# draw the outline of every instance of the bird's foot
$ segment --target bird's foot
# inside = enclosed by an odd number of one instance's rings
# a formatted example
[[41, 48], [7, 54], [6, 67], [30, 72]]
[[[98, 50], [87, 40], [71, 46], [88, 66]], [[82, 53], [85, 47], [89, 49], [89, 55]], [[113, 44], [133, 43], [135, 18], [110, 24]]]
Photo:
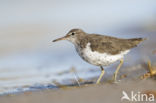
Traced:
[[116, 83], [117, 81], [116, 77], [117, 79], [117, 73], [115, 72], [113, 76], [111, 81], [113, 82], [111, 83]]
[[119, 81], [117, 80], [113, 81], [115, 80], [108, 80], [107, 83], [115, 84], [119, 83], [120, 79]]
[[118, 83], [119, 82], [116, 78], [115, 72], [111, 80], [108, 81], [108, 83]]

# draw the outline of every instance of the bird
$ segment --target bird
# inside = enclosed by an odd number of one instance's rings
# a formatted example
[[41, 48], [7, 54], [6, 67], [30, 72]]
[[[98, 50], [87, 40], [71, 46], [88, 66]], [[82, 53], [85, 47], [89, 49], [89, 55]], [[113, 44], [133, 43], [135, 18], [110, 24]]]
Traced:
[[101, 73], [96, 82], [96, 84], [99, 84], [105, 72], [104, 68], [102, 67], [107, 66], [108, 66], [114, 63], [115, 62], [120, 61], [120, 63], [117, 67], [114, 73], [112, 81], [116, 82], [118, 72], [122, 65], [124, 61], [124, 57], [130, 50], [131, 49], [135, 47], [141, 42], [145, 40], [145, 38], [133, 38], [127, 39], [123, 38], [119, 38], [111, 36], [98, 34], [93, 33], [91, 34], [87, 33], [81, 29], [77, 28], [73, 28], [75, 29], [72, 29], [63, 37], [53, 40], [53, 42], [54, 42], [62, 40], [66, 40], [70, 42], [74, 45], [79, 56], [84, 60], [89, 63], [93, 65], [99, 66], [101, 69]]

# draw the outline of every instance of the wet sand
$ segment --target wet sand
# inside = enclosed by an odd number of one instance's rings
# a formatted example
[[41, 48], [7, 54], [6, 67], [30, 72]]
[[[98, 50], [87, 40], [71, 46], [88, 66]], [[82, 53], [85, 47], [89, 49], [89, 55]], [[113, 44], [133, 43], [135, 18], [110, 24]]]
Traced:
[[[98, 85], [92, 84], [79, 87], [62, 88], [62, 89], [57, 90], [47, 89], [49, 90], [44, 90], [33, 92], [25, 92], [25, 93], [9, 95], [5, 96], [1, 96], [0, 99], [1, 103], [121, 103], [121, 102], [125, 103], [129, 103], [129, 101], [125, 100], [121, 101], [122, 93], [122, 91], [124, 91], [129, 95], [131, 94], [131, 90], [132, 91], [137, 94], [139, 92], [144, 93], [153, 92], [151, 93], [156, 93], [156, 87], [155, 89], [156, 83], [156, 81], [151, 79], [147, 79], [149, 80], [141, 80], [129, 81], [125, 81], [113, 84], [111, 83], [104, 83], [100, 85]], [[155, 102], [150, 102], [153, 103]], [[144, 103], [143, 101], [142, 103]], [[155, 94], [154, 95], [156, 96]]]

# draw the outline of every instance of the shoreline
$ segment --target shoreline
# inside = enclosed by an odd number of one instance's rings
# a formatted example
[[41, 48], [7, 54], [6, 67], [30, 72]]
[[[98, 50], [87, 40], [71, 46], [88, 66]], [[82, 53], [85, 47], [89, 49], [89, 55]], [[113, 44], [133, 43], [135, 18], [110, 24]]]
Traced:
[[[18, 94], [14, 94], [10, 95], [0, 96], [0, 99], [2, 103], [35, 103], [33, 102], [41, 103], [45, 102], [46, 103], [58, 103], [62, 102], [67, 103], [84, 103], [99, 103], [104, 102], [117, 103], [121, 103], [122, 91], [126, 91], [128, 94], [132, 91], [134, 91], [136, 93], [141, 92], [139, 93], [144, 93], [148, 92], [153, 91], [153, 93], [156, 93], [156, 87], [155, 89], [156, 81], [151, 79], [146, 79], [148, 80], [143, 80], [137, 81], [139, 80], [131, 81], [124, 81], [117, 83], [103, 83], [99, 85], [93, 84], [86, 85], [78, 87], [73, 87], [63, 88], [56, 90], [51, 89], [36, 91], [31, 91]], [[125, 102], [127, 102], [126, 99]], [[155, 97], [156, 99], [156, 96]]]

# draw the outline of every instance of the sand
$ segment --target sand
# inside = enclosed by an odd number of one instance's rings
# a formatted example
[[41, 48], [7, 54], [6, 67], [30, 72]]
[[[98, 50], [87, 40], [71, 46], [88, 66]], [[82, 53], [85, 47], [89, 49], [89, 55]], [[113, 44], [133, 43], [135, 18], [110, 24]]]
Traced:
[[[0, 103], [130, 103], [129, 101], [125, 100], [121, 101], [122, 93], [122, 91], [125, 91], [130, 97], [130, 95], [132, 91], [137, 94], [141, 92], [142, 93], [148, 93], [149, 91], [153, 93], [153, 94], [156, 93], [156, 81], [151, 79], [147, 79], [149, 80], [138, 80], [128, 81], [124, 81], [117, 83], [103, 83], [99, 85], [93, 84], [77, 87], [62, 88], [62, 89], [55, 90], [51, 89], [38, 91], [32, 92], [28, 92], [17, 94], [2, 96], [0, 96]], [[140, 103], [150, 103], [145, 101], [143, 102]], [[155, 102], [149, 102], [151, 103], [155, 103], [156, 101], [155, 99]]]

